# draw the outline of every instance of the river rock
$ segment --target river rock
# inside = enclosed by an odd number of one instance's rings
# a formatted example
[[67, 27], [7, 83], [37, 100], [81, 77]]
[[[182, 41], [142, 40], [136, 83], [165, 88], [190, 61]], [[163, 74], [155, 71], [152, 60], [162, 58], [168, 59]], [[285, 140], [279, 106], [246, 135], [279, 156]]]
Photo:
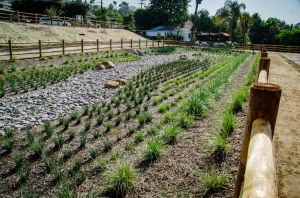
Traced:
[[117, 88], [118, 87], [120, 83], [116, 81], [109, 81], [103, 86], [106, 88]]
[[110, 61], [105, 61], [107, 62], [104, 62], [101, 64], [105, 66], [105, 69], [111, 69], [115, 67], [115, 65]]

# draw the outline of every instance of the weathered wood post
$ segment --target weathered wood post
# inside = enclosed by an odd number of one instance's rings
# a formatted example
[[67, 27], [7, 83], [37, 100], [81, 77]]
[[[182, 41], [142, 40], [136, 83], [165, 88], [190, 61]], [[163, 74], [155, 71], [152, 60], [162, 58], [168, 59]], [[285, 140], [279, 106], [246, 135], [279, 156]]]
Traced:
[[239, 198], [242, 184], [244, 182], [245, 168], [247, 163], [249, 144], [252, 128], [252, 124], [256, 119], [261, 118], [268, 120], [271, 126], [272, 133], [272, 137], [273, 137], [276, 121], [280, 100], [281, 94], [281, 90], [280, 86], [274, 84], [258, 83], [252, 83], [250, 93], [249, 110], [247, 116], [246, 122], [246, 126], [244, 134], [244, 138], [242, 148], [237, 176], [234, 193], [234, 198]]
[[289, 53], [290, 51], [290, 46], [289, 44], [288, 51]]
[[66, 23], [65, 16], [63, 18], [64, 24], [66, 27]]
[[35, 13], [35, 24], [39, 23], [38, 22], [37, 17], [37, 13]]
[[146, 49], [148, 46], [148, 40], [146, 38]]
[[13, 57], [12, 50], [12, 44], [11, 40], [8, 41], [9, 47], [10, 60], [12, 60], [12, 55]]
[[133, 48], [132, 39], [131, 39], [130, 43], [131, 49]]
[[273, 44], [273, 53], [275, 50], [275, 44]]
[[97, 54], [99, 51], [99, 39], [96, 40], [97, 50]]
[[63, 38], [62, 43], [62, 50], [64, 56], [65, 54], [65, 40]]
[[81, 53], [85, 52], [84, 51], [83, 47], [84, 45], [83, 39], [81, 39]]
[[123, 49], [123, 39], [121, 39], [121, 49]]
[[139, 49], [141, 49], [141, 40], [139, 38]]
[[42, 43], [40, 39], [39, 41], [39, 56], [41, 59], [42, 55]]
[[162, 40], [163, 44], [163, 48], [165, 46], [164, 39]]
[[112, 39], [110, 39], [110, 51], [112, 51]]
[[19, 13], [18, 9], [16, 12], [17, 16], [17, 18], [18, 24], [20, 22]]
[[152, 40], [152, 47], [154, 47], [154, 40]]
[[157, 42], [159, 48], [159, 39]]

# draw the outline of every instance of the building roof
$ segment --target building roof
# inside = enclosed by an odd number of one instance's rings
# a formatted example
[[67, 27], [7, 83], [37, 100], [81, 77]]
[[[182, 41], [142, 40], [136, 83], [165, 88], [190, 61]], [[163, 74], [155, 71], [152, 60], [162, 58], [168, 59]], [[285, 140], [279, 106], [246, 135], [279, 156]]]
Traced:
[[174, 30], [178, 27], [176, 26], [157, 26], [157, 27], [150, 29], [155, 31], [164, 30]]

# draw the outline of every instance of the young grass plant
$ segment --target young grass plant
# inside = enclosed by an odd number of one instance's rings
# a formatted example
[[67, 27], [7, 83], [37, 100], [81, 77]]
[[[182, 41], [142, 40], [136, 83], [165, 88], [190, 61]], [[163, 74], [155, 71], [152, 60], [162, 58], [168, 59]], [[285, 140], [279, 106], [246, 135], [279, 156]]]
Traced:
[[94, 163], [94, 168], [99, 172], [103, 172], [106, 168], [108, 164], [109, 163], [105, 160], [99, 158], [95, 160]]
[[52, 135], [54, 130], [54, 126], [52, 126], [49, 120], [46, 120], [44, 123], [44, 131], [47, 137], [50, 138]]
[[131, 189], [136, 182], [137, 176], [136, 171], [133, 166], [126, 162], [122, 162], [124, 163], [118, 163], [115, 168], [108, 172], [107, 177], [108, 175], [108, 183], [110, 187], [114, 190], [116, 197], [124, 197]]
[[163, 142], [167, 144], [171, 144], [175, 143], [175, 142], [177, 138], [180, 133], [180, 129], [174, 126], [170, 125], [166, 127], [163, 132], [162, 137]]
[[229, 184], [229, 174], [223, 171], [218, 171], [216, 167], [214, 165], [210, 170], [204, 171], [206, 172], [199, 171], [198, 174], [200, 178], [200, 181], [204, 183], [204, 188], [202, 191], [202, 195], [204, 196], [210, 191], [214, 191], [220, 188], [225, 187]]
[[148, 141], [146, 147], [143, 151], [142, 154], [143, 160], [147, 163], [151, 163], [156, 160], [160, 158], [162, 156], [164, 147], [162, 143], [158, 140], [156, 139], [152, 139]]
[[113, 142], [108, 139], [109, 138], [104, 138], [102, 141], [102, 142], [104, 146], [104, 151], [107, 152], [111, 150], [113, 146]]

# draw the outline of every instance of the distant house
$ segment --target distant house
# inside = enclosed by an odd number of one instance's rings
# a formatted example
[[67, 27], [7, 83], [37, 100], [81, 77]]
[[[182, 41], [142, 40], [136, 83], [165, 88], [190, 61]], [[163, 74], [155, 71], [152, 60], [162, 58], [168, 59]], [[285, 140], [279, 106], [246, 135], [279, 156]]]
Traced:
[[172, 34], [177, 34], [179, 30], [182, 37], [185, 42], [190, 42], [191, 40], [191, 30], [186, 29], [184, 28], [180, 28], [176, 26], [158, 26], [150, 30], [140, 30], [140, 35], [150, 37], [156, 37], [158, 32], [160, 32], [162, 38], [171, 38]]
[[227, 33], [221, 32], [220, 34], [218, 33], [206, 33], [198, 34], [197, 36], [197, 40], [204, 41], [217, 41], [222, 42], [229, 41], [230, 35]]

